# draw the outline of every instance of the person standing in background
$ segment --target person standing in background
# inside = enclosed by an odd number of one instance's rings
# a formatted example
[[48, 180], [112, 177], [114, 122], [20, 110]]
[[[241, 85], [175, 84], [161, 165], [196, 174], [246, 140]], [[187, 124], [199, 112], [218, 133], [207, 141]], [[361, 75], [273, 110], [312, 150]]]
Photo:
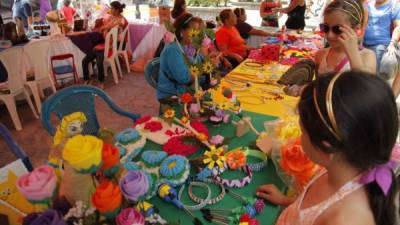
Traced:
[[288, 29], [299, 30], [304, 30], [305, 26], [305, 18], [306, 4], [305, 0], [291, 0], [289, 6], [285, 8], [273, 9], [274, 13], [275, 12], [285, 13], [289, 15], [285, 24]]
[[175, 0], [174, 2], [174, 6], [171, 12], [171, 15], [173, 19], [175, 19], [179, 17], [181, 15], [185, 13], [186, 13], [186, 4], [185, 0]]
[[76, 13], [76, 10], [72, 7], [70, 6], [71, 2], [71, 0], [64, 0], [64, 5], [60, 10], [62, 13], [68, 24], [71, 25], [74, 23], [74, 17]]
[[281, 4], [280, 0], [274, 1], [276, 0], [266, 0], [261, 3], [259, 11], [260, 11], [260, 15], [262, 19], [262, 21], [261, 25], [264, 26], [279, 27], [278, 18], [278, 13], [272, 11], [273, 9], [282, 7], [281, 6]]
[[13, 14], [12, 15], [14, 20], [17, 22], [17, 20], [21, 20], [22, 24], [23, 22], [24, 27], [28, 27], [28, 26], [32, 25], [33, 21], [33, 17], [32, 8], [28, 0], [15, 0], [14, 3], [12, 10]]

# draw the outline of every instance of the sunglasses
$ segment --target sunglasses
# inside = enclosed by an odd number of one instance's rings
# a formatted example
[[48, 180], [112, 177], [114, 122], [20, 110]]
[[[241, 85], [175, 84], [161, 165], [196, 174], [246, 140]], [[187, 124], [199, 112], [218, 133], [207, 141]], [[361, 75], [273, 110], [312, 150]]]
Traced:
[[342, 30], [340, 29], [340, 25], [335, 25], [331, 27], [325, 24], [321, 24], [319, 25], [320, 27], [320, 31], [326, 34], [328, 34], [331, 30], [334, 34], [338, 35], [342, 34]]

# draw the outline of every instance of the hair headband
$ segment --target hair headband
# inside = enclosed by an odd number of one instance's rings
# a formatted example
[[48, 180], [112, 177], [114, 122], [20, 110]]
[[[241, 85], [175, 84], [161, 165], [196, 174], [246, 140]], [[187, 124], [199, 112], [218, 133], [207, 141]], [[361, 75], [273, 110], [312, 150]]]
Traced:
[[344, 1], [344, 3], [352, 7], [357, 13], [359, 17], [359, 20], [357, 21], [361, 22], [363, 18], [362, 17], [363, 9], [360, 8], [359, 4], [358, 4], [354, 1], [353, 0], [354, 4], [347, 1]]
[[336, 138], [336, 139], [340, 141], [341, 140], [341, 136], [338, 128], [333, 109], [332, 97], [334, 85], [336, 81], [340, 76], [342, 74], [338, 74], [333, 77], [328, 86], [326, 93], [326, 109], [328, 114], [329, 120], [329, 121], [332, 126], [329, 126], [328, 122], [325, 119], [322, 113], [318, 104], [317, 97], [317, 93], [316, 88], [314, 88], [313, 93], [313, 97], [315, 106], [320, 117], [324, 124], [328, 129]]
[[186, 19], [182, 25], [183, 26], [190, 22], [193, 18], [193, 16], [190, 16], [190, 17]]
[[358, 17], [356, 16], [350, 11], [349, 10], [336, 7], [335, 7], [331, 9], [335, 9], [343, 12], [346, 13], [346, 14], [352, 16], [360, 25], [361, 20], [360, 22], [360, 18], [356, 18]]

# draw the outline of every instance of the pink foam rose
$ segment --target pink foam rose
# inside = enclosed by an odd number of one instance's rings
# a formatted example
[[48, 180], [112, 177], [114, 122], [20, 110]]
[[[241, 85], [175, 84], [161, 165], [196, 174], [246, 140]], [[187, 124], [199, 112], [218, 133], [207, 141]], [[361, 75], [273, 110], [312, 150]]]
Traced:
[[116, 221], [117, 225], [144, 225], [145, 223], [145, 221], [143, 215], [136, 210], [132, 208], [126, 208], [122, 210], [116, 218]]
[[47, 165], [43, 165], [35, 169], [31, 172], [23, 175], [18, 178], [17, 183], [17, 187], [22, 194], [29, 200], [38, 201], [44, 200], [52, 197], [56, 188], [57, 180], [53, 167]]

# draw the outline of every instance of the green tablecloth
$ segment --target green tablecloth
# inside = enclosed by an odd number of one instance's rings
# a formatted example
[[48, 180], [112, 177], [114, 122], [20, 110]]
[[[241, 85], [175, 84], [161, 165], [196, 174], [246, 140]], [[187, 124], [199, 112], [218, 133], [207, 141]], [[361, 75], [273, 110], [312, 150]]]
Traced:
[[[275, 172], [275, 168], [271, 160], [269, 160], [268, 165], [260, 172], [253, 172], [253, 178], [250, 184], [240, 189], [234, 189], [235, 193], [239, 193], [244, 196], [255, 196], [256, 189], [259, 185], [269, 183], [275, 184], [281, 190], [285, 189], [284, 185]], [[238, 139], [235, 135], [236, 130], [234, 125], [230, 124], [223, 124], [217, 127], [208, 124], [210, 135], [220, 134], [228, 138], [232, 138], [229, 143], [229, 149], [231, 149], [242, 146], [248, 146], [254, 142], [257, 136], [251, 131]], [[154, 197], [150, 202], [160, 209], [160, 215], [169, 222], [181, 221], [181, 224], [187, 225], [192, 224], [192, 218], [181, 210], [178, 209], [171, 204], [165, 202], [158, 197]], [[263, 213], [257, 216], [261, 224], [266, 225], [270, 225], [274, 224], [280, 210], [278, 206], [267, 203]], [[249, 112], [243, 112], [244, 116], [248, 116], [252, 118], [253, 123], [256, 129], [260, 131], [264, 130], [264, 122], [275, 118], [275, 117]], [[240, 201], [227, 194], [223, 200], [216, 204], [208, 207], [213, 208], [232, 208], [243, 205]], [[227, 178], [231, 178], [235, 177], [240, 178], [244, 176], [239, 172], [235, 172], [229, 171], [222, 174]], [[162, 148], [159, 145], [149, 142], [145, 145], [144, 150], [157, 150]], [[196, 203], [191, 202], [187, 194], [187, 188], [184, 189], [183, 200], [184, 204], [193, 205]], [[203, 219], [200, 211], [195, 211], [194, 214], [205, 224], [212, 224]], [[212, 196], [216, 196], [220, 193], [219, 188], [212, 184]], [[201, 194], [201, 189], [194, 189], [197, 195], [205, 197], [205, 193]], [[205, 151], [203, 149], [191, 157], [195, 157], [200, 155]]]

